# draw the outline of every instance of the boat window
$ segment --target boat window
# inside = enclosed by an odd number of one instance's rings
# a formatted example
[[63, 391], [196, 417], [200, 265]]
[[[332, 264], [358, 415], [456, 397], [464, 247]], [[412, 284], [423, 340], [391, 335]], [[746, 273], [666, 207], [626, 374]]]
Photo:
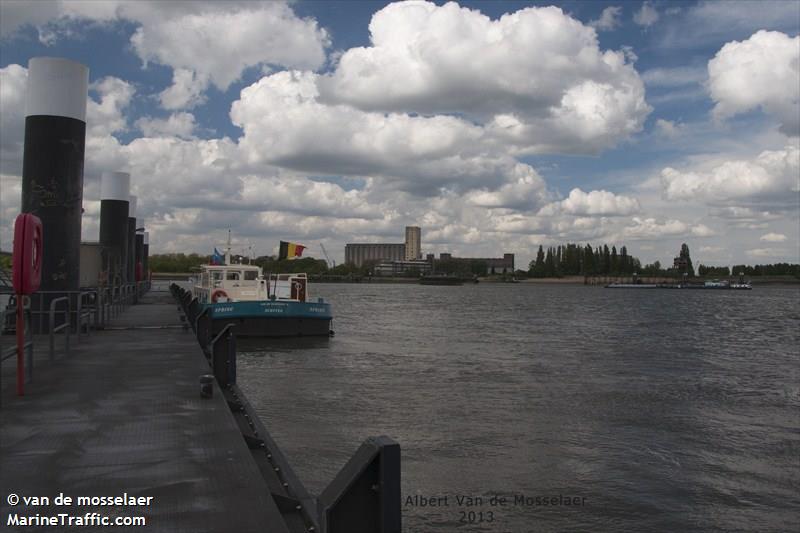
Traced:
[[239, 280], [240, 278], [240, 273], [238, 272], [228, 272], [226, 276], [227, 281], [228, 280]]
[[256, 271], [251, 271], [249, 270], [244, 272], [244, 279], [250, 281], [256, 280], [258, 276], [258, 272]]

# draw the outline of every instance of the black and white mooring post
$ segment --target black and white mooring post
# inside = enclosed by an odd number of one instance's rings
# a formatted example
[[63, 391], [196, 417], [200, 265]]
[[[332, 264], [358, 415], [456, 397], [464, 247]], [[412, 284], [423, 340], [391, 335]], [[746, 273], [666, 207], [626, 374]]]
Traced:
[[144, 273], [144, 219], [136, 217], [135, 254], [135, 270], [136, 276], [134, 281], [138, 282], [145, 280]]
[[130, 191], [130, 174], [123, 172], [103, 172], [101, 180], [100, 240], [103, 251], [103, 268], [107, 270], [108, 276], [108, 285], [117, 286], [127, 282], [128, 232], [128, 218]]
[[136, 219], [137, 197], [134, 195], [129, 195], [129, 207], [127, 223], [128, 247], [128, 253], [126, 262], [127, 278], [127, 283], [134, 283], [136, 280], [135, 276], [136, 254]]
[[79, 273], [86, 116], [89, 72], [87, 66], [62, 58], [39, 57], [30, 59], [28, 69], [21, 205], [21, 212], [34, 214], [41, 220], [44, 238], [42, 273], [40, 291], [76, 291], [81, 286]]
[[149, 261], [149, 232], [145, 231], [143, 234], [143, 275], [145, 280], [150, 280]]

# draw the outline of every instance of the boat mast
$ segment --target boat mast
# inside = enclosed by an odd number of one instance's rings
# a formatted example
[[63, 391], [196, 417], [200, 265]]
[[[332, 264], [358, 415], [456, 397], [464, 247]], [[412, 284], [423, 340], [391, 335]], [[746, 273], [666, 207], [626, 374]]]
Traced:
[[231, 262], [231, 231], [229, 228], [228, 233], [227, 246], [226, 250], [225, 259], [225, 264], [230, 266]]

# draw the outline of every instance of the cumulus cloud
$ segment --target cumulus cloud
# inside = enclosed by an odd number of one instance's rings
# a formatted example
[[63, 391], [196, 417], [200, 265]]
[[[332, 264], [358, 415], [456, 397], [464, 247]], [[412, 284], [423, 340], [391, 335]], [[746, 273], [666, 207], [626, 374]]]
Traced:
[[160, 95], [165, 109], [178, 109], [203, 103], [202, 94], [210, 84], [224, 91], [250, 67], [269, 65], [315, 70], [325, 63], [329, 37], [314, 19], [298, 18], [287, 3], [275, 1], [238, 1], [216, 2], [207, 1], [147, 2], [123, 0], [107, 0], [102, 2], [3, 2], [2, 37], [12, 37], [19, 28], [29, 24], [37, 26], [44, 44], [52, 44], [60, 38], [71, 36], [76, 23], [89, 22], [100, 23], [133, 22], [137, 27], [131, 38], [131, 46], [145, 65], [151, 62], [174, 68], [173, 85]]
[[493, 208], [513, 208], [525, 211], [535, 210], [545, 202], [549, 195], [544, 181], [541, 177], [532, 167], [522, 164], [516, 164], [510, 175], [511, 181], [495, 191], [482, 190], [469, 192], [466, 196], [466, 201], [472, 205]]
[[659, 87], [670, 88], [703, 83], [707, 78], [707, 69], [703, 67], [679, 66], [681, 67], [657, 67], [644, 71], [641, 76], [646, 86], [651, 87]]
[[590, 22], [589, 26], [593, 27], [599, 31], [610, 31], [615, 29], [621, 25], [621, 20], [620, 20], [622, 8], [618, 6], [608, 6], [603, 10], [599, 19]]
[[778, 205], [785, 205], [789, 201], [788, 207], [797, 208], [796, 194], [800, 189], [800, 148], [790, 145], [781, 150], [764, 151], [754, 159], [728, 161], [712, 163], [710, 168], [703, 169], [679, 170], [669, 167], [662, 170], [661, 180], [664, 196], [670, 200], [698, 199], [720, 203], [728, 201], [749, 202], [772, 202]]
[[0, 132], [0, 173], [21, 173], [21, 163], [24, 135], [25, 111], [25, 95], [27, 79], [27, 69], [17, 64], [12, 64], [0, 69]]
[[549, 215], [561, 212], [572, 215], [583, 216], [622, 216], [634, 214], [640, 211], [640, 206], [638, 200], [627, 196], [617, 195], [605, 190], [594, 190], [587, 193], [578, 188], [573, 188], [566, 199], [547, 206], [539, 213], [543, 215]]
[[197, 12], [162, 18], [151, 17], [139, 27], [130, 40], [140, 59], [174, 67], [176, 73], [172, 88], [161, 99], [168, 108], [174, 109], [187, 104], [197, 103], [195, 95], [209, 83], [224, 91], [249, 67], [264, 64], [314, 70], [325, 62], [325, 47], [329, 44], [327, 33], [318, 27], [315, 20], [298, 18], [287, 4], [280, 2], [253, 3], [251, 7], [233, 8], [223, 3], [216, 9], [208, 7]]
[[649, 27], [659, 20], [659, 14], [656, 8], [648, 1], [647, 1], [642, 4], [640, 9], [635, 13], [633, 19], [636, 24], [645, 27]]
[[800, 135], [800, 55], [800, 36], [791, 37], [779, 32], [759, 31], [743, 42], [734, 41], [728, 43], [708, 62], [709, 88], [712, 99], [716, 102], [713, 113], [717, 119], [723, 119], [758, 108], [777, 119], [781, 125], [781, 131], [788, 135]]
[[514, 146], [521, 152], [594, 152], [610, 146], [640, 130], [651, 108], [645, 103], [643, 83], [623, 51], [601, 51], [596, 32], [555, 7], [526, 8], [493, 20], [479, 12], [450, 3], [440, 6], [423, 0], [390, 4], [374, 14], [370, 24], [371, 46], [348, 49], [341, 57], [335, 71], [319, 79], [320, 100], [327, 103], [347, 104], [366, 111], [458, 114], [484, 126], [501, 142]]
[[768, 233], [761, 236], [760, 239], [761, 241], [770, 242], [782, 242], [786, 241], [787, 237], [783, 234], [773, 233]]
[[137, 120], [135, 124], [138, 129], [147, 137], [155, 137], [172, 136], [187, 139], [193, 137], [196, 126], [195, 117], [191, 113], [185, 112], [178, 112], [172, 114], [165, 119], [160, 118], [144, 117]]
[[655, 125], [655, 130], [657, 134], [663, 137], [671, 139], [677, 138], [680, 134], [684, 126], [673, 121], [662, 119], [657, 119]]
[[751, 257], [758, 258], [770, 258], [779, 257], [785, 254], [785, 250], [776, 248], [758, 248], [756, 249], [751, 249], [746, 251], [746, 254]]
[[344, 104], [332, 105], [320, 103], [317, 83], [318, 75], [308, 72], [286, 71], [267, 76], [241, 91], [240, 99], [234, 102], [231, 109], [231, 118], [245, 133], [238, 143], [250, 164], [267, 163], [312, 173], [370, 176], [378, 175], [393, 188], [428, 195], [442, 188], [465, 190], [483, 188], [493, 191], [506, 183], [517, 179], [518, 161], [493, 145], [481, 128], [459, 118], [442, 115], [427, 117], [395, 113], [366, 112]]
[[89, 135], [102, 135], [125, 131], [128, 126], [124, 111], [128, 107], [135, 92], [134, 88], [130, 83], [115, 77], [107, 76], [91, 84], [90, 90], [99, 96], [99, 102], [91, 98], [87, 101], [87, 129]]
[[690, 231], [693, 236], [700, 237], [708, 237], [716, 235], [715, 231], [709, 227], [703, 224], [699, 224], [692, 227]]
[[691, 231], [690, 226], [678, 220], [673, 219], [661, 221], [655, 218], [647, 218], [633, 217], [630, 225], [624, 228], [623, 235], [627, 238], [635, 240], [640, 239], [654, 239], [669, 236], [674, 236], [685, 235]]

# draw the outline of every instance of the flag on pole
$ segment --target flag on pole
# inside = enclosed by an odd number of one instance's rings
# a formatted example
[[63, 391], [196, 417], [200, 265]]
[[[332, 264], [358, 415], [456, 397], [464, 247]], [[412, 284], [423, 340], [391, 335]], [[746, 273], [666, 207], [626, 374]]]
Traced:
[[214, 265], [222, 265], [224, 262], [224, 256], [215, 248], [214, 247], [214, 252], [211, 257], [211, 264]]
[[284, 241], [280, 241], [279, 257], [278, 258], [279, 260], [288, 259], [295, 259], [301, 256], [306, 247], [302, 245], [294, 243]]

